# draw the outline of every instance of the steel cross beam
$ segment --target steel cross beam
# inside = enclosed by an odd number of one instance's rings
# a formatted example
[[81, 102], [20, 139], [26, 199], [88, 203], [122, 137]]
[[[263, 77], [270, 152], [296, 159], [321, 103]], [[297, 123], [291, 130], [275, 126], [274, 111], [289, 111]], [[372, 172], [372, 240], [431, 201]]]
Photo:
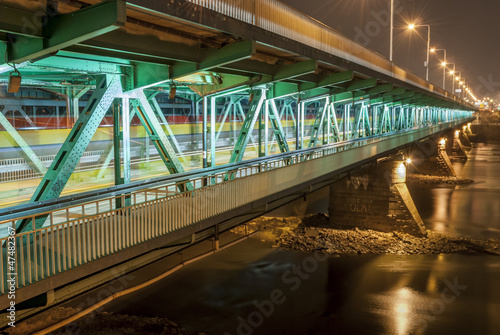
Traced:
[[[58, 198], [62, 192], [66, 184], [95, 133], [104, 116], [109, 109], [114, 99], [122, 93], [122, 89], [119, 76], [109, 75], [104, 75], [97, 79], [97, 86], [80, 117], [72, 129], [35, 192], [29, 202], [36, 202], [49, 199]], [[35, 228], [42, 228], [47, 216], [37, 217], [34, 223], [29, 219], [25, 219], [17, 222], [16, 230], [19, 232], [30, 230], [29, 225], [31, 221]]]
[[[38, 37], [26, 36], [17, 36], [14, 42], [9, 43], [7, 47], [7, 58], [2, 61], [3, 55], [0, 56], [0, 64], [7, 63], [20, 63], [42, 57], [58, 51], [67, 47], [106, 33], [119, 28], [125, 24], [126, 20], [126, 2], [122, 0], [110, 0], [87, 7], [70, 13], [52, 16], [45, 16], [46, 24], [35, 27], [31, 35]], [[25, 12], [21, 10], [4, 7], [2, 10], [2, 23], [5, 19], [11, 23], [2, 29], [14, 34], [23, 34], [23, 29], [16, 31], [16, 29], [21, 28], [19, 23], [28, 17], [36, 17], [38, 13]], [[17, 18], [18, 22], [14, 22]]]
[[33, 170], [37, 172], [41, 175], [45, 174], [47, 170], [36, 154], [35, 154], [31, 148], [25, 141], [4, 115], [7, 110], [7, 106], [0, 114], [0, 123], [4, 128], [7, 132], [11, 140], [11, 144], [19, 146], [21, 149], [20, 153], [25, 160], [29, 167]]

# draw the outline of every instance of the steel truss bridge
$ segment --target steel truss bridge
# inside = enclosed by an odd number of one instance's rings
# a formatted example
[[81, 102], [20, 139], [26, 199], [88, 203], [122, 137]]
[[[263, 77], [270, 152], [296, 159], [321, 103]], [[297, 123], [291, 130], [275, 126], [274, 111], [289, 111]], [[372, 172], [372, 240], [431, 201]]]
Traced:
[[[4, 136], [20, 148], [21, 158], [16, 164], [27, 164], [33, 176], [41, 178], [28, 203], [0, 209], [1, 240], [0, 265], [3, 279], [0, 283], [1, 305], [7, 304], [7, 274], [15, 271], [19, 299], [24, 300], [43, 294], [83, 277], [205, 229], [225, 229], [342, 178], [351, 170], [410, 144], [470, 121], [475, 107], [450, 93], [440, 89], [373, 52], [347, 39], [328, 27], [275, 0], [173, 0], [165, 1], [137, 0], [125, 1], [66, 0], [62, 1], [3, 1], [0, 17], [0, 85], [8, 85], [11, 76], [22, 76], [22, 87], [19, 94], [2, 96], [0, 119]], [[27, 92], [41, 89], [64, 101], [61, 111], [52, 116], [69, 129], [56, 154], [42, 161], [34, 144], [25, 140], [26, 131], [13, 124], [15, 111], [33, 125], [36, 133], [44, 133], [24, 111], [28, 106], [47, 105], [49, 99], [25, 102]], [[86, 151], [96, 134], [107, 122], [112, 132], [108, 145], [97, 153], [101, 174], [113, 173], [115, 186], [84, 193], [61, 196], [74, 171], [88, 155]], [[153, 147], [152, 152], [163, 164], [169, 176], [131, 181], [132, 142], [131, 119], [140, 124]], [[195, 155], [200, 156], [200, 166], [189, 171], [183, 158], [183, 145], [192, 144], [193, 136], [181, 141], [166, 111], [181, 103], [187, 105], [191, 114], [189, 135], [196, 135]], [[224, 153], [219, 149], [230, 122], [235, 136]], [[7, 246], [11, 235], [17, 246], [14, 253]], [[254, 146], [255, 156], [249, 155], [249, 144]]]

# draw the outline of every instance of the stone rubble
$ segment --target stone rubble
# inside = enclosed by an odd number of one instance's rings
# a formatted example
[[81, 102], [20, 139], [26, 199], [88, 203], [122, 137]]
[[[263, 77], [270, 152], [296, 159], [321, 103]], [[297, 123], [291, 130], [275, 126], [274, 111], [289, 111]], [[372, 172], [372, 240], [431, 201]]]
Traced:
[[[192, 332], [183, 329], [175, 323], [165, 318], [122, 315], [105, 312], [94, 312], [88, 315], [50, 333], [51, 335], [74, 334], [115, 335], [133, 334], [150, 335], [156, 334], [167, 335], [208, 335], [204, 333]], [[29, 334], [44, 329], [49, 326], [69, 317], [80, 311], [79, 309], [66, 307], [54, 307], [30, 318], [17, 323], [15, 328], [8, 328], [4, 333], [14, 335]]]
[[406, 179], [407, 184], [440, 184], [461, 185], [474, 183], [474, 180], [470, 179], [457, 177], [439, 176], [434, 176], [419, 174], [409, 174]]
[[[336, 255], [373, 254], [392, 254], [401, 255], [455, 253], [483, 253], [500, 255], [500, 239], [490, 239], [484, 240], [452, 237], [428, 231], [426, 237], [420, 238], [408, 234], [395, 232], [389, 233], [357, 229], [349, 230], [337, 229], [330, 224], [327, 216], [323, 214], [306, 216], [303, 220], [297, 217], [283, 218], [258, 218], [248, 223], [248, 232], [259, 231], [258, 237], [265, 241], [274, 241], [274, 247], [280, 247], [286, 250], [291, 250], [313, 252]], [[234, 233], [244, 234], [245, 227], [241, 226], [233, 229]]]

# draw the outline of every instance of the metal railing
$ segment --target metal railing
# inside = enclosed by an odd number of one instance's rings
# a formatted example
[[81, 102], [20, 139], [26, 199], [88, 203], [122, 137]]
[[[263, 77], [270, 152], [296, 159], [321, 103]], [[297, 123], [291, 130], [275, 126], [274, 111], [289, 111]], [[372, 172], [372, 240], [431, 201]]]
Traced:
[[[189, 172], [156, 180], [144, 181], [98, 191], [85, 193], [76, 198], [72, 196], [20, 206], [16, 209], [0, 210], [0, 229], [5, 237], [0, 239], [0, 270], [2, 278], [0, 285], [0, 295], [8, 291], [7, 273], [16, 273], [16, 289], [46, 278], [199, 222], [301, 184], [331, 171], [332, 166], [319, 163], [305, 171], [301, 164], [318, 161], [317, 158], [330, 157], [334, 154], [348, 154], [350, 150], [372, 144], [378, 146], [389, 140], [400, 146], [401, 142], [398, 138], [403, 136], [409, 141], [417, 140], [417, 132], [433, 133], [466, 121], [462, 120], [390, 133], [318, 147], [270, 156], [200, 171]], [[32, 231], [18, 233], [10, 237], [8, 233], [14, 231], [18, 220], [31, 220]], [[36, 218], [46, 218], [45, 227], [35, 228]], [[9, 240], [15, 241], [16, 248], [13, 254], [7, 247]], [[188, 182], [194, 186], [194, 190], [181, 192], [180, 188], [185, 190]], [[350, 160], [368, 158], [374, 153], [371, 149], [367, 157], [351, 157]], [[126, 203], [126, 207], [119, 206]]]
[[[9, 158], [0, 160], [0, 183], [5, 182], [38, 178], [44, 177], [39, 172], [32, 169], [28, 164], [24, 158]], [[99, 157], [103, 154], [104, 150], [92, 151], [84, 152], [76, 169], [75, 172], [79, 172], [84, 171], [85, 167], [98, 161]], [[43, 156], [39, 156], [40, 161], [42, 161], [46, 167], [49, 167], [56, 155], [45, 155]]]

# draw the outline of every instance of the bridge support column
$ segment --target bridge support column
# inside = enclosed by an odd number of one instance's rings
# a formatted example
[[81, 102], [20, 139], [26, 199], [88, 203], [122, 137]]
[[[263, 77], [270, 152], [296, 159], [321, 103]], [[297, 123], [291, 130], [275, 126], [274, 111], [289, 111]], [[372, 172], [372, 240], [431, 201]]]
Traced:
[[414, 167], [417, 173], [435, 176], [457, 176], [455, 171], [452, 165], [446, 149], [448, 139], [444, 137], [443, 138], [431, 139], [418, 143], [412, 150], [410, 156], [412, 160], [412, 167]]
[[460, 130], [456, 130], [453, 137], [452, 155], [457, 158], [461, 158], [466, 160], [468, 158], [466, 150], [463, 144], [462, 143], [461, 136], [461, 132]]
[[425, 227], [406, 186], [406, 167], [402, 161], [397, 160], [382, 163], [374, 167], [367, 168], [333, 184], [330, 187], [329, 209], [330, 223], [345, 228], [363, 228], [386, 232], [395, 231], [403, 232], [418, 236], [425, 236]]

